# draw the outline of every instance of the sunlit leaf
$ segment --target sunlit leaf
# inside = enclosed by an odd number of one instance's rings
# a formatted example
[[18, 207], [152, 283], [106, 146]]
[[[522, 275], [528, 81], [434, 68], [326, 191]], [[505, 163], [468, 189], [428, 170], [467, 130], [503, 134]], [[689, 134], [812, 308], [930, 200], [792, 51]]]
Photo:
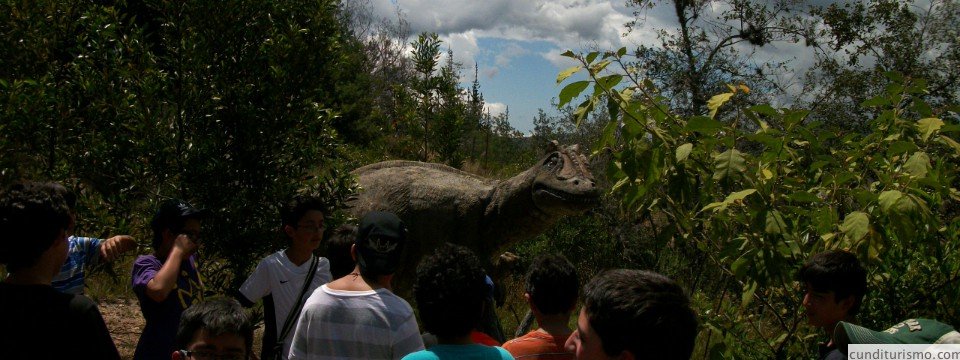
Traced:
[[721, 106], [725, 103], [731, 99], [734, 93], [726, 93], [715, 95], [708, 101], [707, 105], [710, 112], [709, 116], [712, 120], [715, 116], [720, 106]]
[[559, 84], [568, 78], [582, 69], [582, 66], [577, 65], [560, 72], [557, 77], [557, 84]]
[[693, 147], [692, 143], [686, 143], [679, 146], [676, 151], [676, 158], [677, 162], [682, 162], [687, 159], [690, 154]]
[[926, 177], [931, 167], [930, 157], [924, 152], [916, 152], [907, 160], [903, 167], [906, 172], [913, 177], [918, 178], [922, 178]]
[[881, 207], [881, 210], [885, 212], [885, 213], [890, 211], [903, 196], [903, 193], [897, 190], [889, 190], [881, 193], [878, 198], [878, 201]]
[[922, 140], [926, 142], [932, 134], [941, 128], [945, 124], [942, 120], [938, 118], [925, 118], [918, 121], [917, 124], [918, 130], [920, 131]]
[[843, 232], [847, 239], [853, 242], [861, 240], [869, 231], [870, 222], [868, 214], [860, 211], [848, 213], [840, 227], [840, 231]]
[[739, 191], [729, 194], [724, 201], [730, 204], [732, 204], [736, 202], [744, 199], [748, 196], [756, 192], [756, 189], [747, 189]]

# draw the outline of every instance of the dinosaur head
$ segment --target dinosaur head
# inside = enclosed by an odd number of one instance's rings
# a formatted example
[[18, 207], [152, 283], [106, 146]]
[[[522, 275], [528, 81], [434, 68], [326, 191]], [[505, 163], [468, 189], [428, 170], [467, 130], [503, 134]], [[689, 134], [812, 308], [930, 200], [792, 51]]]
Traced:
[[535, 175], [533, 186], [533, 200], [538, 209], [546, 213], [561, 215], [578, 213], [594, 206], [599, 198], [599, 193], [592, 175], [588, 169], [586, 157], [580, 153], [579, 144], [561, 148], [555, 139], [547, 146], [547, 154], [534, 169]]

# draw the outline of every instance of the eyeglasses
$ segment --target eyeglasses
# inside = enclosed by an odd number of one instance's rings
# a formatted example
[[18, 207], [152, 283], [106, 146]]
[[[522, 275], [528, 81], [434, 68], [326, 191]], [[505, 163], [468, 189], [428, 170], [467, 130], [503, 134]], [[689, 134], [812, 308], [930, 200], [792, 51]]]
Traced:
[[179, 350], [183, 357], [201, 360], [244, 360], [248, 359], [248, 355], [244, 352], [238, 352], [223, 354], [217, 354], [216, 352], [207, 350], [192, 351], [186, 350]]
[[314, 234], [319, 233], [323, 233], [326, 228], [324, 224], [318, 225], [305, 225], [297, 224], [297, 228], [298, 230], [302, 230], [307, 233]]

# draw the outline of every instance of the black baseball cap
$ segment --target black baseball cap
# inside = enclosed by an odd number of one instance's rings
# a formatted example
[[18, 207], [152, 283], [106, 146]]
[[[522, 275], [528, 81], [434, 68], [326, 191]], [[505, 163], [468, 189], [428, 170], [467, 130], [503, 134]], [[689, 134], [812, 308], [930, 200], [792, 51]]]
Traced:
[[357, 260], [361, 267], [379, 274], [389, 275], [395, 272], [399, 264], [402, 251], [406, 241], [407, 229], [403, 222], [393, 213], [375, 211], [366, 214], [360, 222], [355, 243], [357, 250]]
[[151, 228], [158, 233], [186, 219], [203, 219], [208, 215], [209, 211], [205, 209], [199, 209], [192, 206], [188, 203], [179, 199], [171, 199], [162, 203], [151, 222]]

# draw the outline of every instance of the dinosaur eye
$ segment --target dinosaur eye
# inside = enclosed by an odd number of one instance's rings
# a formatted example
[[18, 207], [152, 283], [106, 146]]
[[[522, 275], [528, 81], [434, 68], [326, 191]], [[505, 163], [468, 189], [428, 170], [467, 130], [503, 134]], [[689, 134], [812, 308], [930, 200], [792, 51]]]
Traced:
[[554, 169], [558, 167], [561, 163], [561, 159], [556, 156], [555, 156], [548, 158], [544, 166], [549, 169]]

